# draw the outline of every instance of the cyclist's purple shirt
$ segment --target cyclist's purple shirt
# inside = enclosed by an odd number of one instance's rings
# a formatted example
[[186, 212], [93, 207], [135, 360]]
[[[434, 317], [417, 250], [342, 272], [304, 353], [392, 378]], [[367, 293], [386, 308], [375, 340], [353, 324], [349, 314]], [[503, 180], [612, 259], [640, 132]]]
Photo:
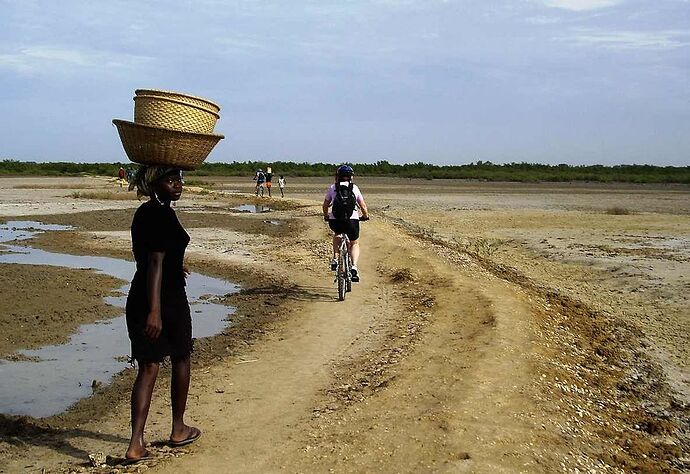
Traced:
[[[335, 197], [336, 189], [335, 184], [331, 184], [328, 189], [325, 196], [325, 200], [330, 205]], [[359, 206], [363, 200], [363, 196], [356, 184], [353, 184], [353, 192], [355, 196], [357, 202]], [[356, 207], [351, 217], [351, 219], [359, 220], [359, 213]], [[334, 217], [331, 210], [329, 210], [329, 219], [334, 219]], [[349, 182], [342, 182], [339, 184], [349, 186]]]

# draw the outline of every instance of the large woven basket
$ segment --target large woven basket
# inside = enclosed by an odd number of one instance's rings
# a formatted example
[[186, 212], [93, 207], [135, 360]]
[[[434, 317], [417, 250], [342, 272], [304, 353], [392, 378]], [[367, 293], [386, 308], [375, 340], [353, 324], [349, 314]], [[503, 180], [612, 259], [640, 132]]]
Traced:
[[185, 132], [158, 127], [144, 125], [122, 120], [114, 119], [113, 123], [117, 128], [125, 153], [132, 162], [148, 165], [160, 165], [174, 167], [186, 170], [192, 170], [198, 168], [208, 156], [214, 147], [225, 136], [214, 134], [204, 134]]
[[207, 109], [218, 114], [220, 110], [220, 106], [213, 102], [207, 99], [177, 92], [153, 89], [139, 89], [135, 90], [135, 96], [143, 95], [166, 98], [175, 100], [192, 105]]
[[195, 133], [201, 133], [208, 134], [212, 133], [219, 115], [209, 109], [170, 98], [145, 95], [135, 95], [134, 121], [139, 124]]

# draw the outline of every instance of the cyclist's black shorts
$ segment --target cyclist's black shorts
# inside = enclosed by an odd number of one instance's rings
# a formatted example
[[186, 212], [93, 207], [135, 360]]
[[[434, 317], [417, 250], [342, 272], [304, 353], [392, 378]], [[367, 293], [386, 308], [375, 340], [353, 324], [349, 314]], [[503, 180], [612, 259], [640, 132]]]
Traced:
[[342, 233], [346, 233], [350, 241], [356, 241], [359, 237], [360, 230], [359, 219], [350, 219], [345, 221], [341, 221], [333, 219], [328, 219], [329, 226], [334, 233], [338, 234]]

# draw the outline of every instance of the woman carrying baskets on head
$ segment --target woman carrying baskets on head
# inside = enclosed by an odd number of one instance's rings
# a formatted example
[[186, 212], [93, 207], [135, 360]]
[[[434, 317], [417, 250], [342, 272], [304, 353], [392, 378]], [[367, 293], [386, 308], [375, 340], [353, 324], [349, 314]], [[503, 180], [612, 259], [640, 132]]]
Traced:
[[126, 310], [127, 329], [131, 341], [132, 357], [138, 362], [138, 374], [132, 390], [131, 405], [132, 436], [125, 456], [128, 464], [148, 458], [144, 437], [144, 431], [160, 363], [167, 356], [172, 362], [171, 398], [172, 422], [169, 444], [173, 446], [187, 445], [200, 438], [201, 430], [183, 423], [190, 381], [192, 343], [191, 316], [185, 288], [185, 278], [189, 272], [183, 266], [184, 254], [190, 239], [170, 204], [181, 197], [183, 181], [181, 169], [191, 170], [199, 167], [223, 135], [212, 134], [220, 107], [207, 99], [180, 93], [151, 89], [137, 89], [135, 93], [135, 122], [114, 119], [125, 153], [132, 162], [143, 164], [130, 183], [130, 190], [136, 188], [139, 196], [148, 196], [149, 200], [136, 209], [131, 228], [132, 247], [136, 263], [136, 270], [127, 299]]
[[192, 342], [191, 317], [185, 289], [185, 279], [188, 273], [183, 264], [185, 251], [190, 239], [170, 204], [181, 197], [183, 182], [180, 169], [163, 166], [141, 166], [130, 185], [130, 189], [137, 188], [137, 193], [151, 198], [137, 209], [131, 226], [132, 246], [136, 267], [127, 300], [126, 311], [127, 328], [131, 342], [132, 356], [138, 363], [138, 374], [132, 390], [131, 405], [132, 436], [125, 457], [128, 462], [136, 462], [148, 457], [144, 439], [144, 430], [160, 363], [166, 357], [170, 357], [172, 362], [171, 398], [172, 414], [172, 427], [169, 441], [172, 446], [182, 446], [190, 443], [201, 437], [201, 430], [184, 424], [184, 417], [190, 380]]

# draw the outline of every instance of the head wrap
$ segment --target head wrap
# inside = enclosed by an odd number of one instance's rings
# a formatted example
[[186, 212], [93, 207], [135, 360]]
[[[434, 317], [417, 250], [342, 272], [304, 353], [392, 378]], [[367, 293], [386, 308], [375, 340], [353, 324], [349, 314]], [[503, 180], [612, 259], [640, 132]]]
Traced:
[[153, 196], [155, 192], [153, 188], [156, 182], [162, 178], [171, 174], [181, 173], [178, 168], [162, 166], [152, 166], [142, 165], [139, 168], [129, 186], [130, 191], [136, 187], [138, 196]]

